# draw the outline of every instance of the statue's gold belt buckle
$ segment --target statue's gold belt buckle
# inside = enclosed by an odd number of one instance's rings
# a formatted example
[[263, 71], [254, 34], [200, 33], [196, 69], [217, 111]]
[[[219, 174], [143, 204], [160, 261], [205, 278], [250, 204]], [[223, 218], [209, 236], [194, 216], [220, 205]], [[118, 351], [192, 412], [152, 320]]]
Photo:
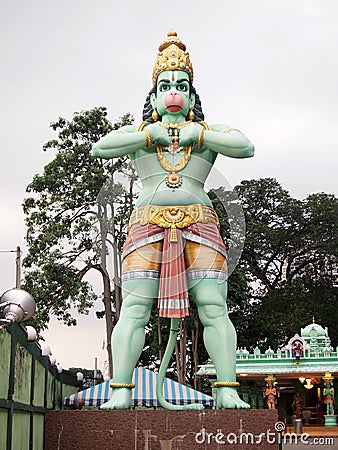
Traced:
[[189, 226], [197, 222], [185, 209], [178, 207], [167, 207], [160, 210], [156, 215], [151, 218], [149, 222], [158, 226], [162, 228], [171, 228], [170, 237], [170, 242], [177, 242], [177, 228], [181, 229]]

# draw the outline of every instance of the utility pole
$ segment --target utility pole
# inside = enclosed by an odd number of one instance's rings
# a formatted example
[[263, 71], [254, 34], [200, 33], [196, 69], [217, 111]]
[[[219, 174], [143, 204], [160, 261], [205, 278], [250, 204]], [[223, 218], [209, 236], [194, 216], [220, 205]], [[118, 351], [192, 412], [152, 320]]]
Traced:
[[20, 289], [21, 287], [21, 254], [22, 254], [20, 246], [17, 246], [16, 250], [0, 250], [0, 253], [16, 253], [16, 283], [15, 285], [17, 289]]
[[20, 246], [17, 246], [16, 251], [16, 288], [20, 289], [21, 285], [21, 251]]
[[94, 387], [97, 383], [97, 373], [98, 359], [99, 358], [95, 357], [94, 362], [95, 365], [93, 377], [94, 379]]

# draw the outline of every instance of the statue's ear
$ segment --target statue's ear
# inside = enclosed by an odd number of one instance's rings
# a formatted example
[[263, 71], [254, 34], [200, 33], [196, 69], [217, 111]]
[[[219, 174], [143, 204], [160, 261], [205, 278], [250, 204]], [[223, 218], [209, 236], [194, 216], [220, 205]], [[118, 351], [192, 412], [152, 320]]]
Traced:
[[189, 100], [190, 105], [190, 109], [193, 109], [195, 105], [195, 94], [191, 93], [190, 96], [190, 102]]
[[155, 108], [156, 104], [155, 106], [156, 100], [156, 94], [153, 92], [150, 97], [150, 103], [153, 108]]

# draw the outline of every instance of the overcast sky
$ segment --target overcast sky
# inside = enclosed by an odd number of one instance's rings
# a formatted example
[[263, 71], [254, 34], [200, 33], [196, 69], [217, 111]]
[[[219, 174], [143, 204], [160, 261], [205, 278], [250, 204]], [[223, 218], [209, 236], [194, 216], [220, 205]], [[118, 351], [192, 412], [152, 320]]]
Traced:
[[[25, 253], [25, 227], [21, 206], [28, 183], [54, 156], [53, 152], [44, 153], [41, 145], [53, 136], [48, 124], [61, 116], [71, 119], [73, 112], [106, 105], [112, 120], [127, 112], [134, 114], [137, 121], [141, 121], [141, 114], [146, 95], [151, 87], [151, 75], [159, 44], [163, 41], [169, 29], [174, 28], [187, 46], [195, 72], [194, 84], [201, 99], [206, 121], [210, 123], [224, 123], [240, 130], [254, 142], [256, 149], [255, 158], [246, 160], [218, 159], [217, 167], [234, 186], [244, 179], [274, 177], [295, 197], [300, 198], [315, 192], [337, 193], [338, 124], [338, 29], [337, 25], [338, 5], [335, 0], [219, 0], [207, 2], [201, 0], [160, 2], [152, 0], [135, 1], [82, 0], [34, 1], [14, 0], [0, 4], [1, 92], [1, 155], [0, 294], [15, 285], [15, 258], [13, 253], [3, 253], [20, 245]], [[91, 316], [80, 320], [80, 327], [69, 329], [54, 322], [46, 336], [58, 360], [64, 367], [75, 366], [93, 367], [95, 355], [102, 365], [105, 356], [102, 347], [105, 323], [95, 321]]]

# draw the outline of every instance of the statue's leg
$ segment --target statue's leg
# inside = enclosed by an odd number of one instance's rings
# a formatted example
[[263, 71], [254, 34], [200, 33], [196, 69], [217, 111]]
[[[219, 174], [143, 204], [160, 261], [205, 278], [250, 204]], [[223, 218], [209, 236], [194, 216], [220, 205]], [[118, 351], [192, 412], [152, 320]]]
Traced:
[[[113, 383], [131, 383], [134, 369], [140, 356], [144, 345], [145, 335], [145, 327], [149, 320], [153, 301], [157, 297], [159, 280], [153, 279], [134, 279], [123, 282], [123, 301], [119, 320], [113, 332], [112, 339], [113, 371]], [[112, 395], [109, 401], [100, 407], [102, 409], [129, 409], [131, 406], [132, 390], [129, 388], [114, 388]]]
[[[189, 284], [190, 291], [197, 305], [200, 319], [204, 327], [204, 340], [205, 346], [215, 366], [218, 382], [236, 382], [236, 331], [228, 316], [226, 303], [227, 289], [227, 282], [218, 279], [204, 278], [205, 279], [190, 281]], [[236, 408], [249, 408], [250, 406], [239, 398], [236, 387], [221, 387], [217, 389], [217, 409]]]

